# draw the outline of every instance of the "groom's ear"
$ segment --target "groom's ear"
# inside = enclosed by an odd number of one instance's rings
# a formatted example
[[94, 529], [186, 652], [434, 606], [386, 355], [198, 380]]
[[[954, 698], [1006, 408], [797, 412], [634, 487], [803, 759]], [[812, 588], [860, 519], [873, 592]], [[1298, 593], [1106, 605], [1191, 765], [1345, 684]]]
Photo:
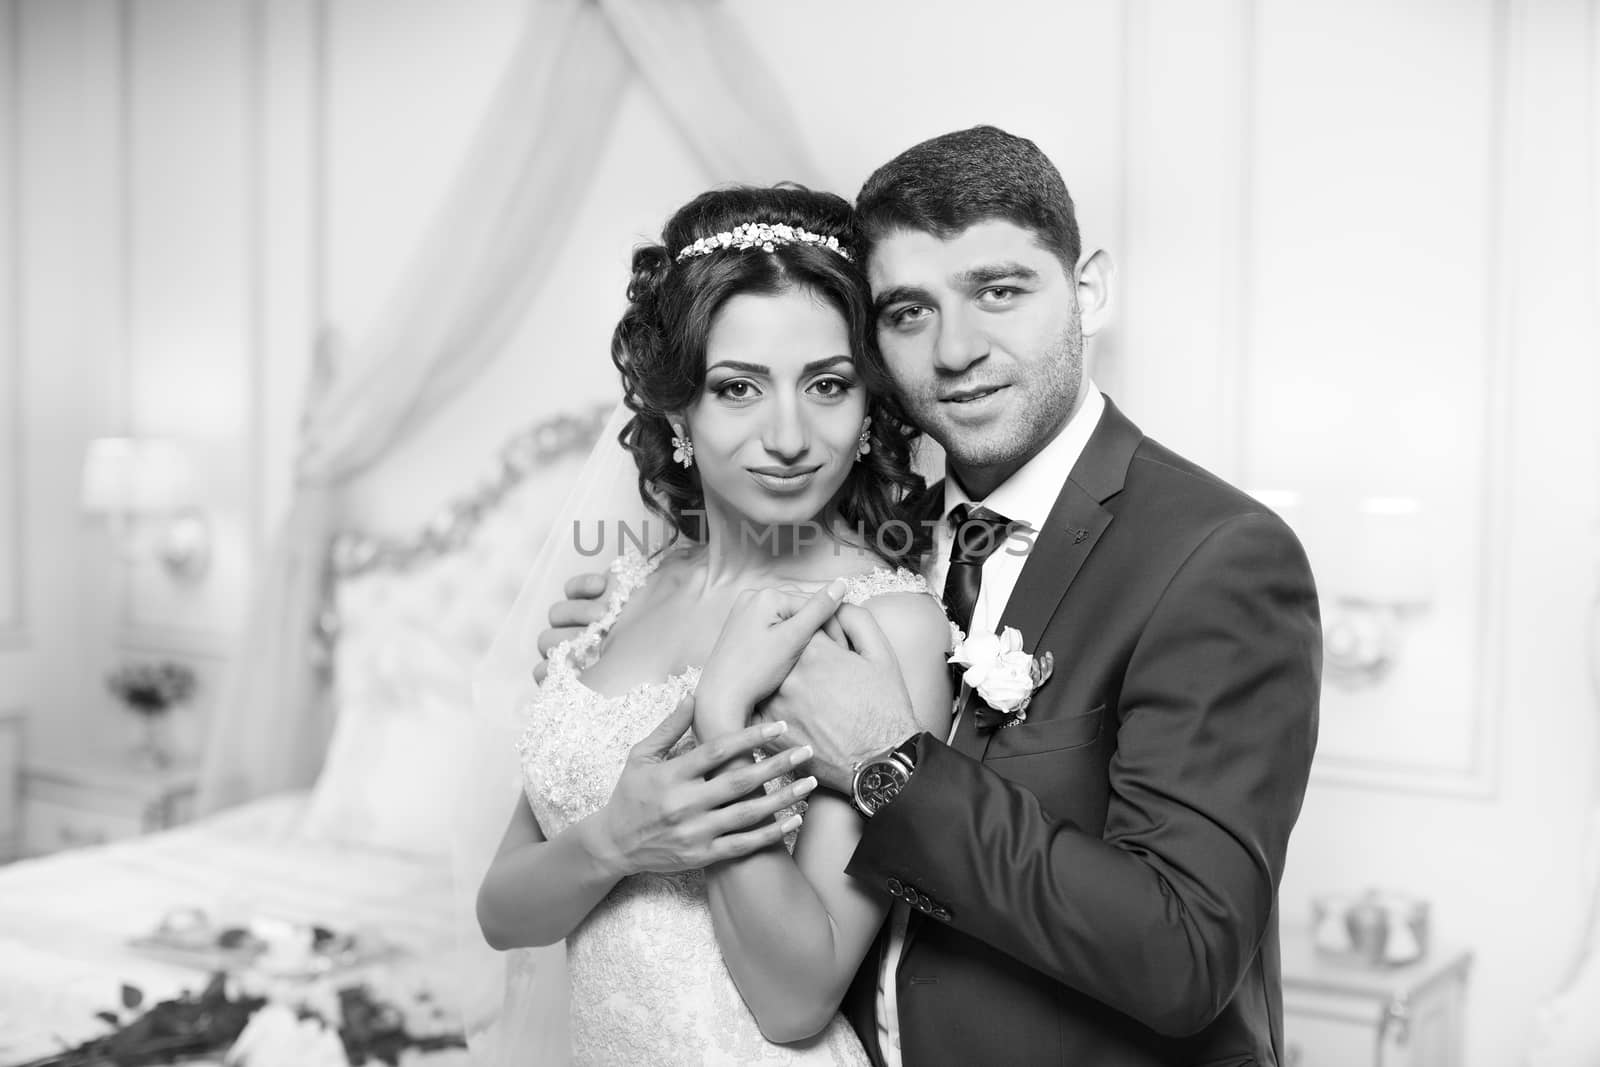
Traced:
[[1082, 333], [1086, 337], [1091, 337], [1098, 333], [1110, 320], [1111, 292], [1115, 274], [1115, 266], [1109, 254], [1102, 249], [1091, 250], [1082, 260], [1076, 272], [1076, 295], [1080, 312]]

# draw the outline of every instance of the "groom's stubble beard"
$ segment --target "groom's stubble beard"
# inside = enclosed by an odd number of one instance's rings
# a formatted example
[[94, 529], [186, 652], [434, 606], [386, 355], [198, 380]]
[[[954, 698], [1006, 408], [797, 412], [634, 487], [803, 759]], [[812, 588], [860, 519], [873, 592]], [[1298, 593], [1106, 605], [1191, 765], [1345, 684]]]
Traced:
[[901, 402], [913, 422], [940, 444], [956, 473], [997, 468], [1018, 468], [1053, 439], [1077, 407], [1084, 379], [1083, 337], [1080, 311], [1075, 300], [1062, 332], [1050, 343], [1043, 358], [1013, 365], [1019, 372], [1012, 382], [1013, 402], [1005, 418], [977, 429], [944, 422], [936, 382], [912, 395], [900, 389]]

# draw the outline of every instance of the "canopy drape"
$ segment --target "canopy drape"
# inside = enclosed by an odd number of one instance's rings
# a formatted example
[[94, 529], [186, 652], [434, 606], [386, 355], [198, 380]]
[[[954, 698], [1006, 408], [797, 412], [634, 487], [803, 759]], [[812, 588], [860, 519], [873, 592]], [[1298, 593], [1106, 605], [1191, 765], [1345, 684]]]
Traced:
[[312, 657], [313, 632], [327, 577], [328, 550], [344, 488], [418, 430], [503, 353], [546, 279], [592, 184], [626, 88], [636, 77], [653, 93], [704, 170], [708, 186], [733, 181], [817, 180], [784, 95], [720, 0], [530, 0], [523, 32], [449, 189], [374, 325], [347, 350], [328, 353], [333, 381], [308, 399], [291, 502], [264, 564], [210, 724], [202, 765], [199, 807], [209, 812], [276, 791], [308, 787], [316, 779], [334, 720]]

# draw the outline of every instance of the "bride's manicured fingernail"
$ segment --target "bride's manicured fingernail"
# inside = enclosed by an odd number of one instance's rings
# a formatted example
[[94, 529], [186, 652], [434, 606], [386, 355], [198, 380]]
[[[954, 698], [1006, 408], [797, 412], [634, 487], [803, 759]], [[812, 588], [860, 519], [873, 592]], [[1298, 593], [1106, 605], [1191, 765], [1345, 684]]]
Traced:
[[813, 754], [812, 746], [807, 745], [803, 745], [790, 750], [790, 766], [796, 766], [809, 760]]
[[762, 732], [762, 736], [767, 739], [772, 739], [780, 736], [787, 731], [787, 723], [783, 720], [766, 725]]
[[793, 814], [779, 823], [779, 827], [782, 832], [786, 834], [794, 832], [798, 830], [802, 824], [803, 820], [799, 814]]
[[848, 588], [848, 583], [843, 577], [839, 577], [832, 580], [827, 587], [827, 592], [830, 598], [836, 601], [842, 601]]
[[792, 795], [798, 798], [806, 796], [815, 789], [818, 783], [816, 777], [808, 777], [793, 783], [792, 789]]

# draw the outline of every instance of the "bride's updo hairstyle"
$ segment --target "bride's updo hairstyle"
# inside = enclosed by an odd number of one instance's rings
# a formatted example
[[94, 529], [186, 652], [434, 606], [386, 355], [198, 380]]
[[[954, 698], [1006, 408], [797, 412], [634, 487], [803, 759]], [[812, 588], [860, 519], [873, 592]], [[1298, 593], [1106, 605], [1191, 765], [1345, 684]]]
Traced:
[[[904, 522], [895, 523], [898, 502], [924, 483], [910, 468], [910, 454], [917, 432], [904, 417], [873, 339], [871, 298], [862, 263], [851, 245], [851, 206], [838, 196], [787, 184], [774, 187], [730, 187], [702, 194], [677, 211], [665, 224], [661, 243], [636, 247], [627, 292], [629, 304], [613, 334], [611, 356], [622, 377], [625, 403], [634, 414], [618, 437], [637, 462], [642, 499], [680, 534], [698, 542], [705, 539], [702, 490], [697, 470], [675, 462], [669, 413], [686, 410], [701, 393], [705, 383], [707, 342], [716, 313], [733, 297], [746, 294], [775, 295], [796, 289], [812, 293], [837, 311], [846, 323], [852, 358], [869, 399], [870, 450], [851, 470], [832, 504], [848, 528], [863, 532], [868, 544], [893, 562], [914, 566], [918, 563]], [[804, 235], [743, 248], [715, 240], [748, 224], [788, 227]], [[700, 240], [702, 251], [679, 258]]]

